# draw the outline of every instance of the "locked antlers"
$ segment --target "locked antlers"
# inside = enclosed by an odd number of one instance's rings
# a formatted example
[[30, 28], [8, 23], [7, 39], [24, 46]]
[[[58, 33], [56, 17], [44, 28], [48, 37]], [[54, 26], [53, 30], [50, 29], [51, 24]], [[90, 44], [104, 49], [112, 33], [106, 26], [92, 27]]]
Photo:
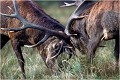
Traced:
[[31, 45], [25, 45], [23, 46], [30, 47], [35, 47], [41, 44], [47, 40], [50, 36], [56, 36], [61, 39], [66, 40], [69, 38], [64, 32], [60, 31], [51, 30], [45, 27], [31, 23], [24, 19], [19, 13], [18, 9], [18, 5], [15, 0], [11, 0], [13, 1], [14, 9], [15, 10], [14, 14], [9, 14], [11, 15], [7, 14], [4, 14], [0, 12], [0, 15], [12, 18], [16, 18], [21, 21], [23, 25], [21, 26], [23, 27], [15, 28], [1, 28], [1, 30], [12, 31], [16, 31], [14, 32], [20, 31], [25, 29], [30, 28], [41, 30], [45, 32], [45, 34], [42, 40], [40, 40], [37, 44]]

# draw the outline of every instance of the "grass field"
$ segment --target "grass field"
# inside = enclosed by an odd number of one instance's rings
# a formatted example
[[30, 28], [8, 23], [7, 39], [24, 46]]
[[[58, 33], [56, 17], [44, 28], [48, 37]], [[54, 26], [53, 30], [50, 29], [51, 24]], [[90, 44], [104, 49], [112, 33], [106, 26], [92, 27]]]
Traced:
[[[62, 79], [63, 80], [68, 80], [73, 79], [77, 80], [88, 79], [112, 79], [119, 80], [120, 75], [114, 70], [114, 56], [113, 52], [114, 48], [114, 42], [115, 41], [111, 40], [112, 41], [102, 42], [102, 44], [108, 46], [103, 48], [98, 48], [96, 53], [96, 57], [94, 59], [94, 64], [90, 67], [88, 67], [89, 63], [88, 65], [86, 58], [86, 55], [82, 55], [78, 50], [77, 53], [80, 56], [78, 57], [73, 56], [70, 60], [66, 61], [65, 55], [62, 55], [57, 59], [60, 60], [60, 58], [65, 66], [61, 70], [60, 74], [58, 75], [53, 74], [51, 75], [44, 63], [40, 56], [38, 51], [34, 48], [22, 48], [24, 59], [25, 57], [25, 67], [27, 79], [33, 80], [33, 79], [58, 80]], [[0, 75], [1, 79], [21, 79], [22, 77], [21, 70], [17, 61], [17, 59], [12, 48], [11, 47], [10, 42], [8, 42], [5, 47], [1, 50], [0, 57]], [[64, 8], [60, 8], [57, 2], [52, 2], [54, 1], [49, 2], [45, 2], [41, 1], [43, 2], [39, 2], [44, 10], [48, 14], [59, 21], [64, 25], [66, 25], [67, 21], [67, 20], [72, 12], [74, 11], [75, 7]], [[90, 69], [92, 73], [88, 73], [90, 72]], [[118, 72], [120, 72], [119, 70]]]

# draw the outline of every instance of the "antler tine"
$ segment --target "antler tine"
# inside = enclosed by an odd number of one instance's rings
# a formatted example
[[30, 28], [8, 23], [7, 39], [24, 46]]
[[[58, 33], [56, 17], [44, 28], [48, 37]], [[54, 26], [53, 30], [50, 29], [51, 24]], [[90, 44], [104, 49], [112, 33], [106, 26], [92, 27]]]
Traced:
[[[78, 10], [80, 6], [81, 8], [81, 5], [85, 2], [82, 2], [76, 9], [72, 14], [68, 20], [65, 30], [65, 33], [70, 36], [75, 35], [77, 34], [70, 34], [69, 32], [69, 28], [71, 24], [71, 23], [73, 20], [74, 19], [78, 18], [76, 16], [78, 16]], [[77, 15], [76, 14], [77, 12]]]
[[70, 4], [65, 2], [63, 3], [66, 4], [59, 7], [66, 7], [73, 6], [77, 3], [75, 2]]
[[62, 7], [67, 7], [74, 6], [78, 6], [83, 2], [86, 0], [73, 0], [76, 1], [72, 3], [68, 3], [64, 2], [65, 5], [59, 6]]
[[19, 19], [23, 24], [23, 26], [19, 28], [1, 28], [2, 30], [15, 31], [19, 31], [25, 28], [25, 25], [24, 25], [26, 21], [24, 18], [19, 15], [18, 7], [18, 3], [17, 5], [16, 0], [12, 0], [14, 6], [15, 12], [14, 13], [9, 15], [10, 14], [4, 14], [0, 12], [0, 15], [8, 17], [15, 18]]
[[14, 7], [15, 11], [15, 13], [10, 15], [8, 14], [4, 14], [0, 12], [0, 15], [8, 17], [17, 18], [19, 16], [16, 16], [20, 14], [19, 13], [17, 9], [18, 9], [18, 5], [17, 5], [15, 0], [12, 0], [13, 2]]
[[16, 0], [12, 0], [13, 2], [14, 7], [15, 11], [15, 14], [18, 15], [19, 15], [18, 7], [18, 3], [17, 5]]
[[18, 9], [18, 3], [17, 5], [16, 0], [12, 0], [13, 2], [14, 7], [15, 11], [15, 13], [10, 15], [8, 14], [6, 14], [0, 13], [0, 15], [13, 18], [17, 18], [19, 20], [23, 23], [22, 27], [18, 28], [1, 28], [2, 30], [13, 31], [19, 31], [24, 29], [29, 28], [39, 29], [45, 31], [43, 30], [47, 30], [49, 29], [45, 29], [38, 25], [33, 24], [27, 21], [21, 16], [20, 15]]
[[41, 44], [47, 40], [50, 36], [51, 35], [47, 34], [44, 36], [44, 38], [34, 45], [23, 45], [26, 47], [35, 47]]
[[76, 35], [78, 34], [71, 34], [69, 31], [70, 26], [72, 21], [75, 19], [80, 19], [85, 17], [86, 15], [81, 17], [80, 14], [86, 10], [88, 8], [95, 4], [97, 1], [90, 1], [84, 0], [76, 9], [72, 14], [68, 20], [65, 30], [65, 33], [69, 36]]

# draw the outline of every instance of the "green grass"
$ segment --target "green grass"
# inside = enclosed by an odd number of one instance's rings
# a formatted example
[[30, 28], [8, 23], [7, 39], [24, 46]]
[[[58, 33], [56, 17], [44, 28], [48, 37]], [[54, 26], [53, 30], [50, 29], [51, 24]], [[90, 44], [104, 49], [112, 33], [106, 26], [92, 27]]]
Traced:
[[[25, 67], [27, 79], [39, 79], [54, 80], [67, 79], [65, 80], [73, 79], [77, 80], [82, 79], [113, 79], [118, 80], [120, 76], [120, 75], [115, 72], [114, 67], [114, 57], [113, 53], [114, 47], [114, 41], [110, 41], [106, 42], [101, 43], [107, 46], [107, 47], [102, 48], [98, 48], [96, 53], [96, 57], [94, 59], [94, 64], [90, 67], [86, 59], [86, 55], [82, 55], [78, 50], [77, 52], [79, 55], [79, 57], [77, 57], [73, 56], [70, 60], [67, 61], [66, 59], [66, 55], [62, 55], [57, 59], [58, 63], [61, 59], [64, 65], [62, 69], [59, 69], [62, 71], [58, 74], [60, 75], [51, 74], [49, 70], [48, 70], [40, 56], [38, 51], [34, 48], [22, 48], [24, 59], [25, 57]], [[8, 42], [5, 47], [1, 50], [0, 57], [0, 75], [1, 79], [21, 79], [22, 77], [21, 70], [17, 61], [17, 59], [13, 50], [11, 47], [10, 43]], [[48, 3], [42, 2], [40, 2], [40, 3], [44, 9], [45, 12], [62, 23], [64, 25], [66, 25], [67, 21], [67, 20], [72, 12], [74, 11], [74, 7], [64, 8], [60, 8], [58, 4], [55, 2], [48, 5]], [[90, 71], [92, 72], [90, 75]], [[46, 5], [48, 6], [45, 6]]]

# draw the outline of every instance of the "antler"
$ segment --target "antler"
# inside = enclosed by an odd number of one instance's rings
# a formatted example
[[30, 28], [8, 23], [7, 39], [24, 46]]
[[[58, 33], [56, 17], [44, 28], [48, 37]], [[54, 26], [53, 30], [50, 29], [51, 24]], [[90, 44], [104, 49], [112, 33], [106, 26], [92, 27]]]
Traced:
[[21, 16], [20, 15], [18, 9], [18, 5], [15, 0], [11, 0], [13, 1], [14, 8], [15, 10], [14, 14], [8, 15], [10, 14], [4, 14], [0, 12], [0, 15], [13, 18], [16, 18], [21, 21], [23, 25], [21, 26], [23, 27], [15, 28], [1, 28], [1, 30], [12, 31], [18, 31], [23, 30], [27, 28], [30, 28], [37, 29], [41, 30], [45, 32], [45, 35], [43, 39], [36, 44], [34, 45], [29, 46], [31, 45], [25, 45], [23, 46], [30, 47], [35, 47], [41, 44], [47, 40], [50, 36], [56, 36], [60, 38], [66, 40], [64, 39], [68, 39], [68, 36], [64, 33], [60, 31], [57, 31], [51, 30], [45, 27], [31, 23], [26, 20]]
[[64, 7], [75, 6], [73, 5], [78, 6], [85, 0], [75, 0], [75, 2], [74, 3], [70, 3], [70, 4], [65, 2], [63, 3], [66, 4], [59, 7]]
[[76, 9], [72, 14], [68, 20], [65, 30], [65, 33], [69, 36], [76, 35], [78, 34], [71, 34], [69, 33], [69, 29], [71, 24], [74, 19], [80, 19], [85, 17], [87, 15], [83, 16], [80, 16], [80, 14], [86, 10], [88, 8], [95, 4], [97, 1], [86, 1], [86, 0], [82, 2]]
[[70, 4], [65, 2], [63, 3], [66, 4], [59, 7], [65, 7], [74, 6], [76, 3], [77, 2], [73, 3]]

